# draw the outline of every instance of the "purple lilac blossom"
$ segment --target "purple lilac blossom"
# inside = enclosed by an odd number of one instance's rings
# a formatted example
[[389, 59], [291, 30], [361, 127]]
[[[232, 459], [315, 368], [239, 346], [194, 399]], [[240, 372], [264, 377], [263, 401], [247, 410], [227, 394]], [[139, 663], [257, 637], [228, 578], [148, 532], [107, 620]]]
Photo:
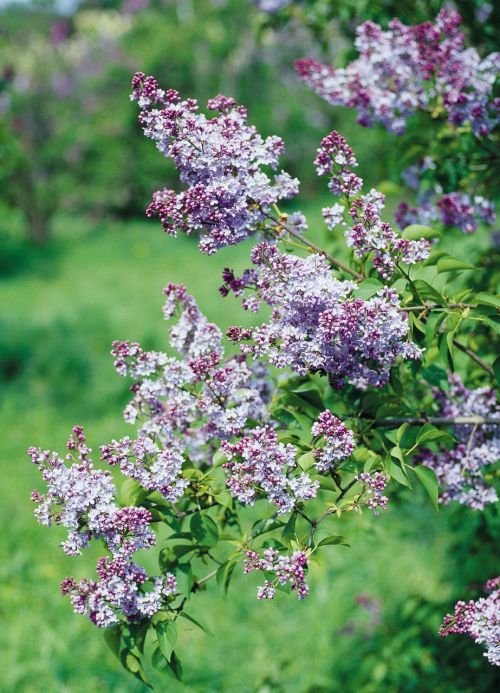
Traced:
[[316, 496], [319, 485], [319, 481], [314, 481], [304, 472], [294, 478], [290, 474], [296, 467], [296, 458], [298, 451], [293, 445], [280, 443], [274, 430], [267, 426], [253, 429], [244, 437], [233, 443], [221, 441], [221, 449], [229, 460], [223, 466], [227, 474], [227, 485], [232, 495], [244, 504], [252, 505], [262, 492], [270, 502], [277, 506], [279, 515], [293, 510], [296, 500], [308, 500]]
[[199, 245], [201, 252], [212, 254], [222, 247], [235, 244], [247, 238], [259, 223], [266, 219], [265, 215], [279, 200], [295, 196], [298, 192], [298, 181], [282, 170], [272, 181], [262, 168], [268, 166], [275, 170], [285, 147], [281, 138], [274, 136], [263, 139], [253, 126], [248, 125], [246, 108], [236, 105], [235, 100], [220, 95], [209, 101], [206, 108], [219, 114], [210, 119], [198, 112], [198, 103], [193, 99], [182, 101], [177, 91], [160, 89], [154, 77], [137, 72], [132, 81], [132, 100], [137, 101], [142, 110], [139, 119], [146, 136], [156, 141], [157, 147], [164, 156], [172, 159], [187, 189], [179, 193], [166, 189], [156, 192], [147, 211], [147, 216], [158, 216], [166, 233], [176, 236], [179, 229], [189, 235], [195, 232], [201, 234]]
[[394, 290], [386, 287], [380, 289], [374, 297], [367, 301], [351, 296], [356, 284], [350, 281], [340, 281], [333, 277], [326, 258], [314, 253], [305, 258], [280, 253], [276, 246], [262, 242], [253, 249], [252, 258], [258, 269], [251, 274], [252, 305], [256, 310], [263, 303], [271, 307], [271, 315], [268, 322], [251, 329], [235, 327], [228, 329], [228, 337], [235, 342], [241, 342], [240, 349], [256, 358], [267, 357], [270, 363], [280, 368], [289, 367], [301, 375], [316, 372], [328, 375], [333, 385], [340, 386], [348, 382], [363, 389], [370, 385], [381, 387], [388, 381], [390, 368], [400, 356], [404, 358], [418, 358], [422, 352], [412, 343], [405, 340], [409, 331], [407, 316], [401, 311], [398, 296]]
[[324, 446], [316, 448], [313, 453], [316, 460], [316, 466], [319, 472], [327, 471], [333, 468], [337, 463], [346, 459], [351, 455], [355, 447], [354, 438], [354, 434], [335, 416], [328, 409], [320, 414], [311, 429], [313, 436], [324, 438], [325, 443]]
[[328, 175], [330, 179], [328, 186], [332, 193], [346, 200], [347, 208], [337, 203], [333, 207], [323, 209], [323, 215], [329, 230], [343, 220], [347, 209], [354, 225], [348, 227], [345, 232], [346, 244], [354, 249], [357, 256], [363, 258], [372, 252], [374, 266], [385, 279], [391, 278], [399, 261], [408, 264], [414, 264], [427, 258], [429, 253], [430, 245], [426, 239], [410, 240], [400, 237], [387, 222], [382, 221], [380, 214], [384, 206], [385, 196], [374, 189], [364, 195], [358, 195], [364, 182], [352, 171], [358, 164], [353, 152], [343, 137], [334, 130], [322, 140], [315, 160], [318, 176]]
[[441, 102], [451, 124], [456, 127], [469, 123], [474, 133], [479, 136], [486, 136], [498, 122], [498, 102], [491, 97], [500, 64], [500, 53], [493, 53], [482, 59], [476, 49], [464, 47], [464, 34], [459, 29], [461, 17], [454, 9], [447, 7], [441, 10], [434, 23], [428, 22], [413, 26], [406, 26], [398, 19], [393, 19], [385, 32], [379, 24], [368, 21], [357, 27], [355, 45], [360, 56], [345, 68], [335, 69], [311, 59], [299, 60], [295, 63], [297, 71], [305, 83], [329, 103], [357, 109], [359, 124], [370, 127], [378, 121], [390, 132], [400, 134], [404, 132], [409, 117], [418, 110], [433, 111], [436, 103]]
[[258, 588], [257, 599], [274, 599], [277, 584], [288, 585], [292, 591], [297, 591], [298, 600], [304, 599], [309, 593], [309, 588], [304, 576], [308, 566], [308, 556], [302, 551], [296, 551], [290, 556], [281, 556], [276, 549], [269, 548], [264, 550], [262, 557], [254, 551], [247, 551], [244, 563], [244, 574], [256, 571], [262, 571], [266, 574], [273, 573], [275, 577], [265, 580], [264, 585]]
[[456, 603], [453, 614], [446, 615], [440, 628], [440, 636], [445, 637], [452, 634], [465, 634], [472, 638], [475, 643], [483, 645], [487, 651], [483, 654], [492, 665], [500, 666], [500, 577], [489, 579], [483, 589], [488, 595], [475, 601], [471, 600], [468, 602], [460, 601]]
[[379, 508], [384, 510], [387, 508], [388, 498], [382, 493], [387, 485], [389, 478], [381, 472], [370, 473], [364, 472], [359, 474], [357, 478], [364, 486], [364, 491], [367, 495], [366, 504], [369, 509], [373, 510], [375, 515], [379, 515]]
[[[444, 506], [453, 501], [466, 505], [475, 510], [483, 510], [485, 505], [497, 502], [498, 498], [496, 490], [484, 481], [484, 468], [494, 463], [500, 458], [500, 425], [455, 424], [453, 428], [453, 433], [457, 440], [457, 445], [450, 449], [442, 448], [438, 451], [424, 450], [418, 460], [435, 470], [441, 488], [440, 501]], [[488, 387], [469, 389], [464, 386], [459, 376], [455, 374], [449, 377], [450, 389], [446, 392], [435, 388], [434, 395], [440, 406], [439, 415], [448, 418], [477, 416], [485, 418], [498, 417], [500, 410], [497, 404], [495, 391]]]
[[257, 379], [243, 356], [224, 357], [221, 333], [215, 325], [209, 322], [183, 286], [169, 284], [164, 291], [166, 299], [163, 311], [166, 320], [176, 314], [178, 319], [169, 332], [170, 345], [183, 355], [181, 359], [167, 356], [164, 352], [144, 352], [138, 344], [127, 342], [114, 342], [113, 349], [117, 371], [122, 375], [129, 375], [136, 381], [132, 387], [133, 398], [125, 410], [125, 419], [130, 423], [140, 422], [139, 435], [135, 441], [127, 437], [101, 447], [102, 459], [120, 467], [122, 473], [135, 479], [145, 488], [160, 491], [168, 501], [175, 502], [183, 495], [188, 483], [181, 473], [185, 454], [193, 461], [209, 461], [218, 447], [218, 440], [243, 434], [249, 419], [265, 421], [267, 416], [266, 403], [269, 397], [270, 379], [261, 365]]

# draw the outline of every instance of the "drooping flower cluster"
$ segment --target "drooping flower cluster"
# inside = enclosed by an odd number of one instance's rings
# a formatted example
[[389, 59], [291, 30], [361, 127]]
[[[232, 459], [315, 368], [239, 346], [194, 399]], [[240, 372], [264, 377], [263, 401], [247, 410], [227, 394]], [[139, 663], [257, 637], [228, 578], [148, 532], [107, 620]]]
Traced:
[[288, 585], [292, 591], [296, 590], [299, 601], [303, 599], [309, 594], [309, 588], [304, 576], [308, 566], [308, 556], [302, 551], [296, 551], [290, 556], [280, 555], [278, 551], [272, 548], [264, 549], [263, 557], [254, 551], [247, 551], [244, 563], [244, 574], [259, 570], [274, 575], [265, 580], [264, 585], [258, 588], [257, 599], [274, 599], [277, 584]]
[[[63, 594], [69, 595], [75, 612], [87, 616], [100, 628], [119, 622], [122, 616], [131, 621], [151, 616], [161, 608], [167, 598], [176, 592], [175, 576], [169, 574], [164, 578], [149, 578], [146, 572], [132, 560], [133, 554], [142, 549], [148, 549], [156, 544], [156, 536], [151, 527], [152, 515], [148, 509], [136, 507], [118, 507], [115, 500], [116, 490], [109, 472], [95, 469], [89, 457], [91, 451], [87, 446], [82, 427], [75, 427], [67, 446], [70, 452], [66, 457], [69, 467], [57, 454], [32, 448], [28, 451], [33, 461], [42, 471], [42, 476], [47, 485], [47, 494], [43, 495], [36, 491], [31, 496], [38, 506], [34, 514], [43, 525], [60, 524], [69, 529], [67, 539], [62, 546], [67, 555], [78, 555], [93, 540], [103, 540], [112, 557], [104, 556], [99, 559], [96, 570], [101, 581], [85, 579], [78, 583], [72, 578], [66, 578], [61, 587]], [[148, 592], [151, 582], [154, 587]]]
[[468, 602], [460, 601], [456, 603], [453, 614], [446, 615], [440, 629], [440, 636], [445, 637], [452, 634], [465, 634], [472, 638], [476, 643], [485, 646], [486, 650], [484, 654], [490, 663], [496, 666], [500, 666], [500, 576], [487, 581], [484, 587], [484, 591], [490, 594], [475, 601], [471, 600]]
[[229, 461], [223, 465], [227, 473], [227, 485], [232, 495], [244, 504], [253, 504], [260, 494], [264, 494], [270, 502], [277, 506], [279, 514], [291, 511], [296, 500], [308, 500], [316, 496], [319, 485], [319, 481], [312, 481], [305, 472], [293, 477], [290, 473], [295, 469], [297, 450], [293, 445], [280, 443], [276, 432], [270, 426], [254, 428], [245, 436], [233, 443], [222, 441], [221, 448]]
[[389, 479], [384, 473], [380, 472], [371, 473], [363, 472], [358, 475], [357, 479], [363, 483], [365, 492], [367, 496], [366, 501], [367, 507], [373, 511], [375, 515], [379, 515], [379, 509], [385, 510], [387, 508], [388, 498], [382, 494], [387, 484]]
[[492, 99], [492, 91], [500, 64], [500, 54], [493, 53], [482, 59], [475, 48], [464, 48], [464, 35], [459, 29], [462, 17], [452, 8], [443, 8], [434, 23], [428, 22], [414, 26], [406, 26], [398, 19], [393, 19], [385, 32], [380, 25], [369, 21], [357, 27], [355, 45], [360, 56], [345, 68], [336, 69], [310, 59], [296, 61], [296, 69], [303, 80], [329, 103], [357, 109], [359, 124], [369, 127], [378, 122], [391, 132], [401, 134], [405, 130], [408, 118], [418, 110], [433, 110], [436, 104], [441, 103], [447, 114], [448, 120], [454, 127], [469, 123], [477, 136], [487, 135], [498, 121], [498, 100]]
[[352, 453], [355, 447], [354, 438], [354, 434], [335, 416], [328, 410], [320, 414], [318, 418], [312, 427], [312, 435], [325, 438], [325, 443], [323, 447], [319, 447], [315, 449], [314, 454], [318, 471], [322, 472], [330, 470], [339, 462], [349, 457]]
[[394, 290], [384, 287], [372, 298], [367, 301], [351, 296], [357, 285], [349, 281], [339, 281], [333, 277], [327, 262], [321, 255], [313, 254], [304, 259], [297, 256], [283, 254], [273, 245], [262, 243], [253, 248], [252, 259], [258, 269], [252, 273], [249, 288], [256, 292], [247, 306], [257, 311], [262, 301], [272, 308], [269, 321], [253, 329], [234, 327], [228, 330], [229, 339], [241, 343], [241, 350], [258, 358], [266, 356], [272, 364], [281, 368], [288, 366], [301, 375], [313, 372], [327, 374], [334, 385], [339, 386], [348, 381], [361, 388], [371, 385], [382, 386], [387, 382], [390, 369], [399, 357], [418, 358], [421, 352], [415, 345], [406, 341], [409, 328], [407, 318], [401, 311], [398, 296]]
[[[427, 258], [429, 254], [429, 243], [426, 239], [414, 240], [406, 239], [397, 234], [388, 223], [381, 220], [380, 213], [384, 206], [385, 196], [374, 189], [365, 195], [357, 196], [364, 182], [352, 170], [357, 167], [357, 161], [352, 150], [342, 136], [334, 130], [323, 139], [315, 160], [318, 175], [330, 175], [328, 186], [333, 195], [341, 196], [346, 200], [353, 225], [346, 229], [345, 236], [347, 245], [354, 248], [355, 253], [361, 258], [373, 252], [373, 263], [378, 272], [385, 278], [391, 278], [399, 261], [408, 264], [414, 264]], [[337, 202], [333, 207], [322, 209], [327, 228], [332, 229], [339, 223], [347, 223], [344, 217], [346, 209]]]
[[265, 213], [280, 200], [297, 195], [299, 182], [282, 171], [271, 180], [262, 168], [266, 166], [276, 169], [279, 158], [284, 150], [283, 140], [274, 136], [263, 139], [253, 126], [248, 125], [246, 109], [230, 98], [218, 96], [208, 102], [207, 108], [219, 114], [210, 119], [198, 111], [198, 103], [192, 99], [182, 101], [177, 91], [160, 89], [154, 77], [137, 72], [132, 81], [132, 97], [142, 109], [140, 120], [146, 136], [156, 141], [158, 150], [165, 156], [172, 159], [187, 189], [179, 193], [166, 189], [156, 192], [147, 211], [148, 216], [158, 216], [166, 232], [174, 237], [179, 229], [188, 234], [201, 233], [200, 250], [211, 255], [222, 247], [235, 244], [245, 239], [265, 217]]
[[136, 381], [132, 387], [133, 399], [125, 410], [125, 419], [132, 424], [140, 420], [139, 436], [136, 441], [126, 437], [101, 448], [102, 459], [119, 466], [122, 473], [135, 479], [145, 488], [160, 491], [166, 499], [173, 502], [183, 495], [188, 483], [182, 476], [182, 465], [186, 454], [192, 461], [209, 460], [218, 447], [217, 440], [230, 438], [243, 432], [249, 418], [265, 421], [269, 380], [261, 371], [257, 379], [243, 357], [230, 357], [223, 361], [222, 337], [218, 328], [205, 317], [192, 297], [187, 294], [185, 287], [171, 284], [165, 288], [166, 301], [163, 310], [166, 320], [177, 312], [179, 321], [169, 330], [169, 344], [182, 354], [182, 359], [167, 356], [164, 352], [144, 352], [137, 343], [115, 342], [113, 348], [116, 368], [120, 374], [132, 376]]
[[[437, 453], [426, 449], [420, 457], [422, 462], [434, 469], [441, 487], [440, 502], [446, 505], [453, 501], [469, 506], [476, 510], [481, 510], [488, 504], [498, 502], [498, 496], [496, 490], [484, 481], [484, 472], [486, 467], [496, 462], [500, 457], [500, 425], [469, 424], [454, 424], [453, 433], [459, 443], [452, 449], [441, 448]], [[464, 417], [494, 418], [498, 416], [500, 410], [496, 402], [495, 391], [487, 387], [482, 387], [472, 390], [465, 387], [457, 374], [449, 376], [450, 387], [448, 393], [436, 389], [434, 394], [440, 405], [439, 415], [447, 418]]]
[[421, 181], [425, 171], [436, 168], [433, 158], [426, 156], [420, 163], [412, 165], [401, 174], [405, 184], [416, 192], [416, 205], [412, 206], [406, 202], [400, 203], [395, 212], [395, 221], [402, 230], [412, 224], [420, 224], [427, 225], [437, 220], [446, 226], [455, 226], [467, 234], [476, 231], [479, 219], [490, 226], [496, 222], [495, 203], [479, 195], [472, 196], [466, 193], [453, 192], [444, 194], [440, 184], [435, 184], [431, 190], [425, 185], [425, 191], [421, 191]]

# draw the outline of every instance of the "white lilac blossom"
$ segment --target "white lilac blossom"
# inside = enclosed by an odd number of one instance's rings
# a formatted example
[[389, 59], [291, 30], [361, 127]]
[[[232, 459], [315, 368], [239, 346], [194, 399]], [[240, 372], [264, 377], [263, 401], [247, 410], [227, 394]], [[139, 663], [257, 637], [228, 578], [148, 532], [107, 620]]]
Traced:
[[370, 473], [364, 472], [358, 475], [357, 478], [364, 486], [364, 493], [367, 495], [366, 502], [367, 507], [373, 511], [375, 515], [379, 515], [379, 508], [384, 510], [387, 508], [388, 498], [382, 493], [387, 485], [389, 478], [381, 472]]
[[492, 665], [500, 666], [500, 577], [489, 579], [483, 588], [488, 596], [482, 597], [475, 601], [471, 600], [468, 602], [460, 601], [456, 603], [453, 614], [446, 615], [440, 628], [440, 636], [445, 637], [452, 634], [465, 634], [472, 638], [476, 643], [484, 646], [486, 650], [484, 655]]
[[293, 445], [280, 443], [276, 432], [270, 426], [254, 428], [245, 436], [233, 443], [222, 441], [221, 448], [228, 460], [223, 466], [227, 474], [227, 485], [232, 495], [244, 504], [252, 505], [261, 493], [272, 503], [277, 506], [279, 514], [288, 512], [292, 510], [296, 500], [308, 500], [316, 496], [319, 485], [319, 481], [312, 481], [305, 472], [296, 477], [290, 476], [296, 466], [297, 449]]
[[262, 11], [270, 14], [278, 11], [285, 8], [291, 4], [291, 0], [252, 0], [253, 4], [254, 4]]
[[354, 438], [354, 434], [336, 417], [329, 410], [325, 410], [320, 415], [311, 428], [313, 436], [324, 438], [325, 444], [321, 447], [317, 447], [314, 451], [314, 455], [318, 471], [323, 472], [332, 469], [337, 463], [346, 459], [351, 455], [355, 447]]
[[288, 585], [292, 592], [296, 590], [298, 599], [302, 601], [309, 593], [309, 588], [304, 576], [308, 566], [308, 556], [302, 551], [296, 551], [290, 556], [281, 556], [276, 549], [270, 548], [264, 550], [262, 557], [254, 551], [247, 551], [244, 563], [244, 574], [256, 571], [261, 571], [271, 576], [265, 580], [264, 585], [258, 588], [257, 598], [261, 600], [274, 598], [277, 585]]
[[182, 193], [166, 189], [156, 192], [147, 211], [148, 216], [158, 216], [166, 233], [175, 236], [180, 229], [187, 234], [200, 233], [200, 250], [211, 255], [222, 247], [240, 242], [255, 230], [256, 225], [265, 220], [265, 215], [279, 200], [295, 196], [298, 191], [298, 181], [282, 170], [271, 179], [262, 168], [267, 166], [276, 169], [285, 146], [281, 138], [274, 136], [263, 139], [253, 126], [248, 125], [246, 110], [232, 99], [220, 95], [209, 101], [206, 108], [219, 114], [210, 119], [198, 111], [198, 103], [193, 99], [182, 101], [177, 91], [160, 89], [154, 77], [137, 72], [132, 81], [132, 98], [143, 109], [139, 118], [146, 136], [156, 141], [157, 147], [164, 156], [172, 159], [186, 188]]
[[[353, 225], [348, 227], [345, 232], [347, 245], [353, 248], [356, 255], [362, 258], [371, 253], [373, 257], [373, 263], [378, 272], [387, 279], [393, 276], [398, 262], [413, 264], [428, 258], [430, 245], [426, 239], [414, 240], [405, 239], [395, 232], [390, 225], [381, 219], [380, 214], [384, 206], [385, 196], [374, 189], [364, 195], [358, 195], [364, 182], [352, 171], [358, 165], [353, 152], [343, 137], [334, 130], [322, 140], [315, 160], [318, 176], [328, 175], [330, 179], [328, 186], [332, 193], [345, 199]], [[331, 229], [340, 222], [348, 223], [344, 217], [346, 209], [337, 202], [333, 207], [323, 209], [323, 215], [328, 228]]]
[[493, 98], [493, 88], [500, 65], [500, 53], [493, 53], [482, 59], [476, 49], [464, 47], [464, 34], [459, 29], [461, 17], [453, 8], [443, 8], [434, 23], [428, 22], [413, 26], [406, 26], [398, 19], [393, 19], [385, 32], [379, 24], [368, 21], [357, 27], [355, 45], [360, 56], [345, 68], [335, 69], [311, 59], [296, 61], [296, 69], [304, 82], [329, 103], [357, 109], [359, 124], [369, 127], [378, 122], [391, 132], [398, 134], [404, 133], [409, 116], [419, 110], [433, 111], [437, 103], [442, 105], [452, 126], [461, 126], [468, 122], [477, 136], [486, 136], [498, 122], [498, 100]]
[[170, 345], [179, 351], [183, 358], [168, 357], [164, 352], [144, 352], [137, 343], [114, 342], [115, 367], [120, 374], [132, 376], [136, 381], [132, 387], [133, 398], [125, 410], [125, 419], [131, 423], [140, 422], [138, 439], [132, 440], [128, 437], [101, 447], [102, 459], [120, 467], [122, 473], [135, 479], [145, 488], [160, 491], [168, 501], [175, 502], [183, 495], [188, 483], [182, 475], [182, 466], [186, 454], [194, 461], [209, 460], [218, 447], [218, 440], [242, 434], [249, 419], [266, 421], [266, 403], [269, 399], [270, 381], [263, 366], [257, 372], [247, 365], [243, 356], [224, 357], [221, 333], [215, 325], [209, 322], [183, 286], [169, 284], [164, 291], [166, 298], [163, 313], [167, 320], [176, 313], [178, 320], [169, 331]]
[[[109, 471], [96, 470], [89, 457], [91, 450], [87, 447], [83, 429], [76, 425], [67, 446], [69, 451], [65, 461], [56, 454], [31, 448], [28, 452], [33, 461], [42, 471], [42, 476], [47, 485], [46, 496], [34, 491], [32, 498], [38, 505], [35, 515], [40, 523], [50, 527], [51, 523], [62, 525], [69, 530], [67, 539], [62, 545], [66, 554], [76, 556], [94, 540], [102, 540], [111, 554], [100, 558], [97, 565], [98, 582], [84, 578], [79, 584], [71, 577], [64, 580], [61, 586], [63, 594], [69, 595], [75, 612], [88, 616], [96, 626], [105, 627], [117, 623], [124, 617], [130, 621], [153, 615], [176, 590], [175, 576], [167, 574], [165, 578], [149, 578], [145, 570], [130, 559], [140, 549], [148, 549], [156, 544], [156, 536], [151, 527], [152, 516], [149, 510], [139, 507], [119, 507], [116, 503], [116, 490]], [[148, 591], [147, 586], [153, 580], [153, 590]]]
[[[442, 448], [438, 451], [424, 450], [418, 460], [435, 470], [441, 489], [440, 502], [446, 505], [453, 501], [466, 505], [476, 510], [482, 510], [487, 505], [498, 501], [497, 491], [485, 482], [484, 477], [485, 468], [500, 459], [500, 425], [456, 424], [453, 428], [453, 433], [457, 440], [456, 446], [450, 449]], [[448, 392], [435, 389], [434, 395], [440, 405], [439, 415], [448, 418], [476, 416], [486, 418], [498, 417], [500, 410], [497, 404], [495, 391], [486, 386], [470, 390], [464, 386], [458, 375], [451, 375], [449, 379], [450, 387]]]
[[[407, 316], [401, 311], [397, 292], [384, 286], [371, 300], [364, 300], [351, 296], [357, 285], [350, 281], [340, 281], [334, 277], [325, 258], [314, 253], [305, 258], [280, 253], [274, 245], [262, 243], [253, 248], [252, 259], [258, 269], [246, 274], [248, 289], [254, 293], [253, 305], [258, 309], [261, 302], [271, 307], [271, 314], [268, 322], [251, 329], [236, 327], [228, 328], [228, 337], [235, 342], [240, 342], [241, 351], [257, 358], [267, 357], [270, 363], [280, 368], [289, 367], [301, 375], [313, 372], [326, 374], [334, 386], [341, 386], [347, 382], [364, 389], [369, 385], [382, 386], [388, 381], [390, 369], [399, 357], [417, 359], [421, 352], [414, 344], [406, 340], [409, 330]], [[226, 283], [224, 292], [231, 290], [231, 285]], [[237, 284], [239, 292], [244, 290]]]

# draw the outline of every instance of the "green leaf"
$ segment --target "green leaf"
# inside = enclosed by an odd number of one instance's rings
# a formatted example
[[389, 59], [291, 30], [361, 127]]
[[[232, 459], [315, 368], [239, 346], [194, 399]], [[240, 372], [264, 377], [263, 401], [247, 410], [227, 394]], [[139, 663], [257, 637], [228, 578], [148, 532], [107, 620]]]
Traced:
[[485, 292], [481, 292], [474, 295], [473, 299], [475, 303], [492, 306], [500, 310], [500, 296]]
[[120, 645], [121, 641], [122, 631], [121, 625], [117, 625], [109, 627], [104, 630], [104, 639], [109, 648], [113, 653], [116, 657], [120, 658]]
[[161, 652], [167, 660], [170, 658], [177, 640], [177, 623], [172, 620], [163, 620], [154, 625], [156, 633], [159, 647]]
[[320, 489], [335, 492], [339, 492], [337, 487], [331, 478], [320, 475], [314, 475], [310, 478], [319, 481]]
[[214, 454], [212, 458], [212, 465], [215, 467], [219, 467], [226, 462], [227, 462], [227, 458], [221, 449], [218, 449]]
[[500, 355], [495, 361], [493, 365], [493, 369], [495, 374], [496, 380], [498, 387], [500, 387]]
[[385, 463], [387, 472], [396, 482], [409, 488], [411, 488], [411, 483], [405, 470], [402, 452], [399, 448], [393, 448], [390, 454], [401, 462], [401, 466], [398, 465], [388, 456]]
[[232, 558], [227, 561], [218, 568], [216, 575], [216, 580], [219, 587], [226, 594], [228, 593], [230, 582], [235, 568], [238, 562], [236, 558]]
[[133, 506], [137, 505], [148, 496], [149, 490], [144, 489], [138, 482], [131, 478], [127, 478], [122, 483], [120, 487], [120, 501], [123, 506]]
[[322, 546], [333, 545], [341, 545], [350, 546], [345, 536], [339, 535], [331, 535], [321, 540], [317, 545], [318, 548]]
[[363, 299], [368, 299], [377, 293], [377, 291], [383, 287], [383, 284], [379, 280], [372, 278], [368, 278], [360, 283], [357, 289], [352, 293], [355, 297]]
[[310, 451], [298, 457], [298, 464], [303, 471], [307, 471], [316, 464], [316, 460], [312, 451]]
[[446, 317], [446, 313], [441, 313], [433, 312], [428, 318], [426, 322], [426, 334], [425, 338], [426, 348], [429, 349], [434, 341], [435, 336], [444, 320]]
[[179, 615], [192, 623], [209, 635], [214, 636], [214, 634], [211, 628], [208, 623], [204, 618], [199, 616], [196, 618], [187, 612], [182, 610]]
[[410, 240], [419, 240], [423, 238], [428, 239], [439, 237], [438, 231], [427, 226], [417, 224], [413, 224], [408, 226], [403, 230], [401, 234], [403, 238]]
[[426, 281], [417, 279], [412, 282], [418, 294], [422, 299], [427, 301], [431, 301], [439, 305], [443, 305], [444, 301], [443, 296]]
[[257, 520], [253, 525], [251, 531], [251, 535], [255, 538], [265, 533], [279, 529], [284, 526], [285, 522], [272, 518], [268, 518]]
[[409, 467], [417, 476], [427, 492], [436, 510], [438, 509], [438, 481], [434, 470], [424, 465], [420, 465], [415, 467]]
[[457, 258], [450, 256], [446, 256], [438, 259], [437, 267], [438, 273], [442, 273], [451, 271], [472, 270], [476, 269], [474, 266]]
[[213, 547], [218, 543], [219, 535], [217, 525], [209, 515], [198, 512], [191, 517], [190, 524], [190, 528], [191, 532], [195, 538], [202, 546]]
[[292, 512], [282, 532], [282, 537], [287, 540], [293, 540], [296, 534], [295, 529], [297, 514], [296, 512]]
[[122, 665], [125, 669], [131, 673], [142, 682], [149, 688], [153, 688], [147, 679], [143, 670], [140, 659], [127, 649], [123, 649], [120, 655], [120, 661]]
[[430, 424], [424, 424], [420, 429], [417, 436], [416, 443], [417, 445], [421, 445], [424, 443], [439, 440], [444, 440], [453, 441], [454, 439], [450, 434], [445, 431], [439, 429]]

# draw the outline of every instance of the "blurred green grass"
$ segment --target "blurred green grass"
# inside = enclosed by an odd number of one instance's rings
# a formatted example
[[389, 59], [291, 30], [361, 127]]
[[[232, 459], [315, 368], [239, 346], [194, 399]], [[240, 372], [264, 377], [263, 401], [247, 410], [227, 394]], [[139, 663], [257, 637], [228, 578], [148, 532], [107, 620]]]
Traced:
[[[39, 475], [24, 453], [29, 444], [62, 451], [72, 424], [85, 425], [91, 447], [131, 431], [122, 421], [121, 410], [127, 398], [127, 383], [115, 375], [109, 350], [113, 338], [139, 340], [148, 348], [163, 348], [167, 331], [161, 315], [161, 288], [169, 281], [185, 283], [209, 317], [224, 327], [243, 320], [237, 300], [220, 298], [217, 290], [224, 265], [240, 270], [247, 265], [248, 245], [229, 249], [211, 258], [201, 255], [190, 238], [169, 239], [152, 222], [92, 223], [72, 218], [60, 218], [54, 240], [39, 263], [27, 249], [17, 257], [18, 266], [0, 282], [1, 352], [7, 355], [0, 406], [1, 458], [0, 516], [3, 529], [0, 550], [0, 690], [35, 692], [139, 691], [144, 688], [121, 669], [105, 645], [101, 634], [85, 619], [73, 615], [68, 601], [60, 596], [57, 585], [68, 574], [93, 576], [95, 561], [90, 555], [78, 560], [66, 557], [57, 546], [63, 533], [38, 526], [32, 517], [31, 489], [41, 486]], [[434, 652], [437, 645], [454, 659], [458, 640], [438, 641], [439, 617], [433, 614], [411, 635], [419, 605], [438, 604], [452, 598], [455, 566], [450, 551], [449, 511], [434, 512], [426, 501], [405, 493], [404, 500], [378, 519], [366, 516], [347, 519], [352, 548], [332, 547], [310, 571], [311, 596], [303, 603], [280, 593], [274, 603], [258, 603], [255, 598], [256, 577], [236, 575], [227, 600], [212, 586], [194, 599], [193, 609], [207, 617], [216, 635], [214, 639], [186, 625], [181, 632], [178, 652], [184, 664], [186, 687], [168, 679], [160, 682], [157, 690], [293, 692], [346, 691], [488, 691], [490, 678], [469, 689], [438, 670]], [[400, 665], [419, 672], [408, 684], [390, 684], [393, 654], [407, 651], [411, 661]], [[366, 594], [373, 605], [380, 602], [381, 622], [370, 624], [370, 614], [355, 598]], [[485, 664], [479, 648], [465, 645], [481, 677]], [[408, 627], [404, 634], [393, 624], [399, 620]]]

